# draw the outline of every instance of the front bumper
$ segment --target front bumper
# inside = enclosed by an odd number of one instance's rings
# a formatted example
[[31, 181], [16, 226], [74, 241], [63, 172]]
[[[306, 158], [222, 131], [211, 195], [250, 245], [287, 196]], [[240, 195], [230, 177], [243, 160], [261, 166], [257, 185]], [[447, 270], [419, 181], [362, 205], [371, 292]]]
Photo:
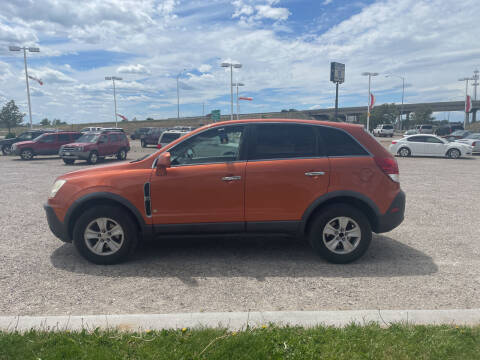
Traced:
[[91, 151], [70, 151], [60, 150], [59, 152], [59, 156], [62, 158], [68, 159], [79, 160], [87, 160], [89, 156], [90, 152]]
[[392, 230], [398, 226], [403, 222], [404, 218], [405, 207], [406, 201], [406, 195], [401, 189], [395, 198], [386, 213], [378, 217], [376, 226], [373, 231], [377, 233], [382, 233], [387, 232]]
[[73, 242], [70, 238], [65, 224], [60, 221], [56, 215], [52, 207], [48, 204], [44, 204], [44, 207], [49, 227], [52, 232], [56, 237], [65, 242]]

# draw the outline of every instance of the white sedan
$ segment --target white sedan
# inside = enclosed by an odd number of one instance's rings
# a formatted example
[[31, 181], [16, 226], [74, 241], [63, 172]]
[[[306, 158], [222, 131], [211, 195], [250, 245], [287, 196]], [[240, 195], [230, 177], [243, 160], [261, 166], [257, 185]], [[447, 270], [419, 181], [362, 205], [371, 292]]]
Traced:
[[455, 159], [465, 156], [471, 156], [473, 151], [473, 147], [467, 144], [463, 144], [455, 141], [453, 142], [449, 142], [437, 136], [424, 134], [420, 134], [416, 135], [408, 136], [401, 139], [392, 141], [389, 150], [392, 154], [404, 157], [413, 156], [432, 156], [447, 157]]
[[471, 134], [465, 138], [457, 140], [456, 141], [461, 143], [469, 145], [473, 147], [473, 152], [476, 153], [480, 152], [480, 133], [475, 133]]

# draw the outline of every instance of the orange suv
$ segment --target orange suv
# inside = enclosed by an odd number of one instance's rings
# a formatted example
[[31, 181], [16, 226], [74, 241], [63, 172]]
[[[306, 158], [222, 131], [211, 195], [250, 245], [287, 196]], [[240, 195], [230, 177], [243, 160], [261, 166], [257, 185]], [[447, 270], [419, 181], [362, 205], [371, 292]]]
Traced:
[[389, 232], [404, 220], [405, 194], [400, 188], [397, 162], [391, 154], [359, 125], [304, 120], [262, 119], [223, 122], [205, 126], [176, 140], [155, 153], [131, 162], [77, 171], [61, 176], [55, 181], [45, 209], [51, 231], [64, 242], [72, 242], [81, 255], [96, 264], [111, 264], [121, 262], [132, 254], [140, 240], [175, 235], [246, 233], [280, 233], [304, 236], [319, 255], [331, 262], [346, 263], [358, 258], [368, 249], [373, 233]]

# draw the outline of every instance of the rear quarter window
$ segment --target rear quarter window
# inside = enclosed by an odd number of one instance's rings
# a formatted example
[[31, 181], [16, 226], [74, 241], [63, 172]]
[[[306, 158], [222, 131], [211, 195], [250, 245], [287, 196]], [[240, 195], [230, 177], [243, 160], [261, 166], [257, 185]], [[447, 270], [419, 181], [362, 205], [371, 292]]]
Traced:
[[333, 157], [340, 156], [368, 156], [369, 154], [351, 135], [342, 130], [326, 127], [320, 127], [320, 135], [324, 150], [327, 156]]

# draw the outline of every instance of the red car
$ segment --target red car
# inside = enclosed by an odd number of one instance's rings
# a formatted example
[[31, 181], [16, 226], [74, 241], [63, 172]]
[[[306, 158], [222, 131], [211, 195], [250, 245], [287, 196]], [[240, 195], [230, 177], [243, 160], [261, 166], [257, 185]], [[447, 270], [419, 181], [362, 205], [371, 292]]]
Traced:
[[128, 139], [125, 133], [116, 131], [89, 133], [84, 134], [74, 142], [61, 146], [59, 151], [59, 155], [66, 164], [73, 164], [77, 160], [85, 160], [90, 164], [94, 164], [98, 162], [98, 160], [109, 156], [116, 156], [118, 160], [125, 160], [130, 147]]
[[37, 155], [56, 155], [62, 145], [73, 142], [83, 135], [79, 132], [56, 132], [54, 133], [46, 133], [30, 141], [24, 141], [16, 143], [12, 145], [12, 153], [20, 156], [24, 160], [30, 160]]

